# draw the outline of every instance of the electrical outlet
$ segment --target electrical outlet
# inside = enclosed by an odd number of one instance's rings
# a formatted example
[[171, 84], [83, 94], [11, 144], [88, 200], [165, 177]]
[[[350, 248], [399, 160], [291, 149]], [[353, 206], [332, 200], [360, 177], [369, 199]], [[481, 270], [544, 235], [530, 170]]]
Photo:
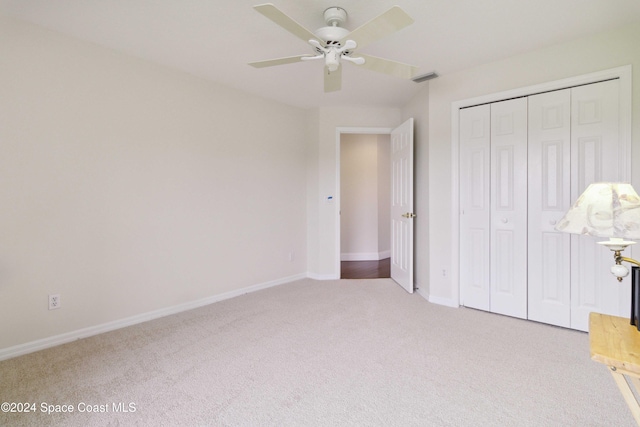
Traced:
[[50, 294], [49, 297], [49, 310], [52, 310], [60, 308], [61, 306], [60, 294]]

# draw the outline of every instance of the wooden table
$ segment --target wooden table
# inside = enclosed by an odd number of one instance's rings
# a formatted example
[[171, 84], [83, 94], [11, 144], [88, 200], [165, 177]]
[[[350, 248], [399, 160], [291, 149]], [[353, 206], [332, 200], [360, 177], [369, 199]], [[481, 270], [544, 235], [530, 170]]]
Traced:
[[[609, 367], [615, 381], [630, 409], [638, 425], [640, 425], [640, 405], [635, 396], [631, 384], [635, 387], [636, 391], [640, 391], [640, 331], [634, 326], [630, 325], [630, 319], [597, 313], [590, 313], [589, 325], [590, 350], [592, 359]], [[630, 382], [624, 377], [629, 378]]]

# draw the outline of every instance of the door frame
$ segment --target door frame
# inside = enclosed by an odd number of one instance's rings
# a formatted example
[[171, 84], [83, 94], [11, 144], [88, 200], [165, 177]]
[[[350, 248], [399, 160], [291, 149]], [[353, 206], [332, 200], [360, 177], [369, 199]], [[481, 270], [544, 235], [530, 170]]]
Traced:
[[338, 279], [341, 278], [341, 196], [340, 192], [341, 184], [341, 134], [362, 134], [385, 135], [390, 135], [394, 128], [378, 127], [336, 127], [336, 186], [335, 190], [337, 205], [335, 210], [336, 220], [335, 250], [336, 256], [334, 270]]
[[459, 171], [459, 110], [463, 108], [551, 91], [613, 79], [619, 79], [619, 95], [620, 151], [619, 164], [621, 175], [631, 178], [631, 147], [632, 109], [632, 65], [627, 65], [614, 68], [545, 83], [481, 96], [453, 102], [451, 108], [451, 171], [452, 175], [451, 196], [451, 213], [457, 216], [452, 222], [451, 267], [453, 296], [452, 294], [452, 302], [463, 305], [459, 276], [460, 262], [460, 249], [459, 240], [460, 236]]

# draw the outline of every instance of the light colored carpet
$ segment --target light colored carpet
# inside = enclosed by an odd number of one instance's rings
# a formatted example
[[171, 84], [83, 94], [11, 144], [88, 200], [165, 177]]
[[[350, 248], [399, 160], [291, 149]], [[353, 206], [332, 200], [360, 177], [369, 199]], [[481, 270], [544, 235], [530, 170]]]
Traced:
[[[418, 295], [409, 295], [389, 279], [325, 281], [303, 280], [9, 360], [0, 363], [0, 402], [36, 402], [38, 412], [26, 414], [0, 413], [0, 425], [62, 425], [69, 426], [114, 425], [172, 426], [183, 425], [236, 426], [634, 426], [634, 421], [605, 366], [590, 360], [587, 334], [468, 309], [455, 309], [430, 304]], [[73, 404], [75, 413], [42, 414], [42, 404]], [[79, 413], [82, 404], [105, 405], [109, 413]], [[134, 404], [135, 412], [115, 413], [118, 404]]]

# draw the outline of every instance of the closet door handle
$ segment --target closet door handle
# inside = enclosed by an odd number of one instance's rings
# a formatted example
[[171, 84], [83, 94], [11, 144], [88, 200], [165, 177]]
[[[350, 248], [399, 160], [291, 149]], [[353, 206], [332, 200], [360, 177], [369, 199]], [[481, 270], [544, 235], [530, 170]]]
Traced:
[[506, 223], [504, 224], [508, 223], [508, 219], [506, 218], [502, 218], [502, 223]]
[[556, 220], [551, 220], [549, 221], [550, 225], [556, 225]]

